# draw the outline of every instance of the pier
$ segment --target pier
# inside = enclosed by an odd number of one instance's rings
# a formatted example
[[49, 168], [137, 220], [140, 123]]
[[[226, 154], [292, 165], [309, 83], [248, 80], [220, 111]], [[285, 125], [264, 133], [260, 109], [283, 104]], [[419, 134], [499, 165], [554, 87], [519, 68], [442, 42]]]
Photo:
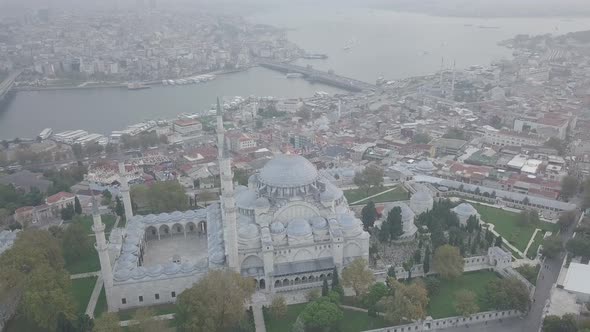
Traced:
[[270, 69], [285, 73], [301, 73], [305, 79], [311, 82], [316, 82], [321, 83], [339, 88], [353, 92], [358, 92], [376, 89], [375, 85], [350, 78], [337, 75], [331, 72], [326, 72], [314, 69], [310, 66], [306, 67], [284, 63], [263, 60], [258, 62], [260, 66]]

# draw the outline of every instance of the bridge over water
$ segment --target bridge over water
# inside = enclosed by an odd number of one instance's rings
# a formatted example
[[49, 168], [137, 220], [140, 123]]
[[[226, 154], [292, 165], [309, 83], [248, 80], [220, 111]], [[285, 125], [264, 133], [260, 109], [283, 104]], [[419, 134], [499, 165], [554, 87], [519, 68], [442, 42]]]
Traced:
[[11, 73], [0, 84], [0, 101], [2, 101], [6, 95], [11, 89], [16, 79], [21, 73], [22, 71], [19, 70]]
[[310, 66], [306, 67], [285, 63], [276, 62], [264, 60], [258, 62], [260, 66], [285, 73], [299, 73], [303, 75], [305, 79], [311, 82], [317, 82], [336, 87], [353, 92], [357, 92], [375, 89], [375, 85], [364, 82], [354, 79], [314, 69]]

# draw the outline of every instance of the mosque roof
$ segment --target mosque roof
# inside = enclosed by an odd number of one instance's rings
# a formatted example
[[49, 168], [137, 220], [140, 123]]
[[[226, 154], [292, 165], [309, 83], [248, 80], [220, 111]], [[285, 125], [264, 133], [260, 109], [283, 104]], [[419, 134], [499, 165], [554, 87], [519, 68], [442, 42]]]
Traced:
[[429, 202], [433, 200], [432, 196], [426, 191], [424, 190], [419, 190], [411, 196], [410, 201], [413, 202]]
[[477, 211], [471, 204], [467, 203], [462, 203], [460, 204], [451, 210], [454, 212], [458, 215], [465, 216], [477, 215], [478, 213]]
[[305, 236], [311, 234], [311, 229], [310, 225], [308, 221], [302, 218], [296, 218], [289, 221], [287, 228], [287, 232], [288, 236]]
[[278, 155], [267, 163], [260, 172], [259, 177], [260, 181], [270, 186], [279, 187], [295, 187], [310, 184], [317, 180], [318, 176], [318, 172], [314, 165], [304, 157], [297, 155], [281, 154], [283, 155]]

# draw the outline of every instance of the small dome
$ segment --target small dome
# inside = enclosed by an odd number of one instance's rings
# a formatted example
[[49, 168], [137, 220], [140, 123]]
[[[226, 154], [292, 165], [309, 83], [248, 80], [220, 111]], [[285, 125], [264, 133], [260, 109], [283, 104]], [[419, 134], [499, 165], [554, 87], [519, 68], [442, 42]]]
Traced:
[[255, 204], [256, 208], [265, 209], [263, 208], [268, 208], [270, 207], [270, 203], [268, 199], [265, 197], [260, 197], [256, 200]]
[[313, 229], [323, 229], [327, 228], [327, 222], [325, 218], [318, 216], [311, 218], [311, 222]]
[[430, 172], [434, 170], [435, 168], [432, 162], [428, 160], [422, 160], [416, 164], [416, 168], [421, 171], [426, 172]]
[[254, 208], [257, 197], [255, 196], [257, 196], [256, 192], [245, 189], [243, 189], [238, 192], [237, 191], [235, 196], [236, 200], [236, 204], [238, 208], [247, 209], [252, 209]]
[[352, 228], [353, 228], [359, 225], [358, 224], [355, 219], [355, 217], [349, 214], [342, 214], [338, 217], [341, 227], [345, 229]]
[[270, 227], [271, 233], [276, 234], [280, 234], [284, 232], [285, 230], [284, 224], [280, 222], [275, 222], [270, 225]]
[[296, 187], [311, 184], [318, 178], [318, 174], [317, 170], [313, 164], [303, 157], [296, 155], [290, 155], [284, 154], [282, 155], [278, 155], [264, 166], [260, 172], [259, 177], [260, 181], [270, 186], [279, 187]]
[[467, 203], [462, 203], [451, 210], [460, 216], [464, 216], [468, 217], [472, 215], [478, 215], [477, 211], [471, 204]]
[[247, 223], [249, 224], [241, 224], [239, 227], [239, 234], [240, 238], [247, 239], [253, 239], [257, 238], [259, 234], [259, 230], [257, 225], [252, 223]]
[[289, 236], [305, 236], [311, 234], [311, 228], [308, 222], [304, 219], [300, 218], [297, 218], [290, 221], [287, 228], [287, 232]]

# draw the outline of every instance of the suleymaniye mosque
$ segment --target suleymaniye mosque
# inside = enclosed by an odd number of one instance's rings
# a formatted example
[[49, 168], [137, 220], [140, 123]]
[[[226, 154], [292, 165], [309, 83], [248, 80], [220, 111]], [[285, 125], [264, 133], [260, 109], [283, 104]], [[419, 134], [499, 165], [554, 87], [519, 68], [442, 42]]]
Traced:
[[250, 177], [247, 186], [234, 186], [232, 180], [231, 159], [224, 138], [224, 130], [221, 115], [218, 111], [217, 121], [218, 149], [222, 193], [221, 202], [203, 209], [143, 216], [133, 215], [128, 185], [124, 175], [124, 168], [120, 166], [122, 195], [127, 221], [126, 228], [111, 234], [110, 241], [106, 241], [100, 215], [94, 211], [94, 226], [109, 312], [127, 308], [173, 302], [182, 291], [190, 287], [211, 269], [232, 269], [253, 280], [260, 292], [281, 292], [319, 287], [325, 279], [331, 279], [334, 267], [341, 269], [356, 258], [369, 259], [369, 234], [364, 230], [361, 222], [350, 209], [342, 190], [321, 175], [312, 163], [298, 155], [282, 154], [269, 161], [261, 170]]

